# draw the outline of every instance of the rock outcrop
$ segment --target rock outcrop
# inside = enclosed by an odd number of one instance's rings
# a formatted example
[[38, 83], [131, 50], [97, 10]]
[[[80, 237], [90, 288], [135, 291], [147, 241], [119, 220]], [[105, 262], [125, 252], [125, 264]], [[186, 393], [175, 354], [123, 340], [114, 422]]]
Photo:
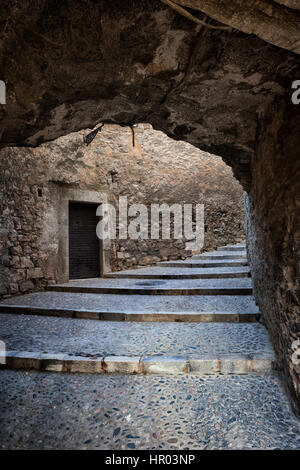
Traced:
[[[219, 1], [201, 2], [203, 11], [225, 22], [232, 15], [233, 31], [219, 31], [196, 25], [159, 1], [71, 1], [62, 2], [39, 0], [21, 2], [1, 1], [0, 12], [3, 26], [0, 38], [0, 69], [7, 88], [7, 105], [0, 108], [0, 127], [1, 145], [26, 145], [33, 146], [83, 128], [93, 128], [98, 122], [112, 122], [126, 124], [147, 121], [173, 138], [184, 140], [206, 151], [222, 156], [247, 190], [250, 186], [250, 161], [256, 150], [256, 138], [260, 123], [267, 109], [274, 100], [282, 96], [289, 100], [291, 81], [300, 74], [298, 58], [295, 54], [271, 45], [260, 38], [260, 31], [270, 32], [272, 38], [279, 36], [278, 22], [285, 21], [283, 26], [293, 44], [298, 41], [293, 34], [299, 13], [271, 1], [254, 1], [251, 15], [242, 0], [235, 0], [232, 4], [235, 14]], [[259, 23], [256, 17], [256, 10], [261, 11], [266, 23]], [[199, 8], [199, 1], [190, 1], [190, 7]], [[198, 13], [205, 21], [207, 16]]]

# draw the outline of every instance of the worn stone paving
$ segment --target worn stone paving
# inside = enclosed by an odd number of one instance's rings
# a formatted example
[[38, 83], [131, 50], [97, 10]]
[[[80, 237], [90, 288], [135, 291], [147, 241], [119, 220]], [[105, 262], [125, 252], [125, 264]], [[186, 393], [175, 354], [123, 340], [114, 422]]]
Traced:
[[0, 446], [4, 449], [116, 449], [124, 450], [145, 449], [192, 449], [300, 449], [300, 424], [291, 411], [280, 381], [277, 376], [241, 376], [205, 377], [188, 376], [164, 377], [142, 376], [115, 376], [42, 373], [18, 371], [0, 371]]
[[219, 260], [226, 259], [231, 259], [246, 258], [247, 254], [244, 250], [238, 251], [230, 251], [226, 250], [222, 251], [219, 250], [215, 251], [207, 252], [196, 255], [193, 256], [192, 259], [221, 259]]
[[[278, 376], [271, 367], [262, 367], [259, 374], [252, 368], [224, 368], [214, 375], [208, 375], [214, 368], [205, 368], [197, 375], [192, 365], [200, 358], [219, 361], [223, 357], [254, 363], [253, 358], [274, 364], [274, 354], [266, 329], [259, 323], [244, 323], [164, 322], [119, 322], [45, 316], [14, 314], [12, 309], [24, 306], [48, 309], [70, 309], [70, 316], [76, 309], [83, 314], [88, 309], [100, 312], [119, 312], [140, 314], [165, 313], [227, 312], [231, 322], [239, 320], [229, 314], [256, 314], [252, 319], [258, 318], [258, 310], [250, 295], [221, 295], [221, 288], [244, 289], [251, 286], [251, 278], [223, 279], [138, 281], [133, 279], [100, 279], [73, 281], [66, 286], [111, 286], [114, 293], [101, 294], [62, 292], [44, 292], [7, 299], [0, 305], [0, 340], [4, 341], [8, 350], [26, 351], [31, 360], [30, 352], [45, 357], [41, 353], [74, 355], [84, 357], [85, 362], [91, 362], [103, 357], [110, 356], [114, 374], [109, 373], [109, 360], [103, 373], [78, 374], [75, 360], [73, 374], [44, 372], [28, 371], [0, 370], [0, 447], [7, 449], [226, 449], [300, 449], [300, 422], [291, 411], [289, 399]], [[159, 362], [159, 355], [163, 360], [172, 356], [190, 358], [190, 370], [185, 370], [185, 359], [173, 375], [162, 374], [159, 366], [155, 375], [150, 375], [150, 369], [145, 366], [137, 375], [117, 375], [113, 363], [127, 356], [131, 361], [142, 356]], [[201, 266], [216, 267], [215, 272], [221, 269], [240, 270], [248, 261], [239, 257], [239, 251], [233, 250], [235, 257], [227, 249], [217, 252], [231, 255], [224, 260], [190, 260], [178, 262], [179, 266], [194, 272]], [[188, 289], [200, 286], [214, 290], [216, 295], [161, 295], [160, 289]], [[132, 287], [139, 294], [149, 288], [151, 295], [119, 295], [117, 289]], [[161, 263], [158, 268], [144, 268], [152, 271], [169, 269], [170, 264]], [[23, 367], [21, 354], [17, 367]], [[10, 314], [4, 311], [10, 305]]]
[[93, 278], [95, 279], [76, 280], [65, 283], [50, 286], [52, 291], [63, 287], [67, 291], [72, 291], [73, 288], [95, 289], [112, 289], [121, 291], [128, 289], [132, 289], [138, 292], [152, 291], [157, 292], [167, 290], [165, 291], [170, 291], [200, 289], [217, 290], [224, 290], [225, 295], [227, 290], [252, 289], [251, 278], [223, 279], [205, 279], [159, 280], [147, 281], [131, 279], [117, 279]]
[[180, 276], [181, 280], [189, 276], [202, 276], [208, 278], [211, 276], [219, 277], [223, 278], [228, 277], [246, 277], [250, 275], [250, 270], [248, 266], [234, 267], [206, 268], [196, 268], [191, 271], [191, 269], [187, 269], [183, 273], [182, 268], [175, 268], [159, 266], [155, 266], [151, 267], [134, 269], [110, 273], [105, 276], [125, 277], [124, 278], [131, 276], [151, 276], [152, 278], [170, 276]]
[[183, 260], [163, 261], [156, 266], [164, 267], [195, 268], [211, 268], [216, 267], [214, 268], [227, 267], [233, 267], [248, 266], [248, 260], [243, 258], [235, 259], [228, 259], [224, 260], [214, 259], [213, 260], [207, 259], [205, 260], [188, 258], [188, 259]]
[[163, 312], [176, 313], [192, 312], [196, 313], [201, 312], [253, 313], [258, 313], [259, 311], [251, 295], [239, 296], [230, 295], [208, 296], [204, 295], [198, 296], [160, 296], [146, 295], [142, 296], [130, 295], [102, 294], [71, 293], [69, 292], [39, 292], [6, 299], [0, 303], [0, 307], [6, 305], [13, 305], [20, 306], [54, 308], [78, 310], [89, 310], [107, 312], [142, 313]]
[[207, 355], [240, 354], [252, 354], [273, 357], [273, 352], [266, 329], [258, 323], [171, 323], [167, 322], [163, 323], [156, 322], [148, 323], [131, 322], [126, 324], [118, 322], [97, 322], [90, 320], [25, 315], [1, 314], [0, 340], [5, 342], [7, 350], [16, 350], [67, 353], [80, 356], [93, 355], [102, 356], [109, 355], [132, 356], [160, 354], [161, 355], [175, 356], [188, 354], [190, 358], [203, 357]]

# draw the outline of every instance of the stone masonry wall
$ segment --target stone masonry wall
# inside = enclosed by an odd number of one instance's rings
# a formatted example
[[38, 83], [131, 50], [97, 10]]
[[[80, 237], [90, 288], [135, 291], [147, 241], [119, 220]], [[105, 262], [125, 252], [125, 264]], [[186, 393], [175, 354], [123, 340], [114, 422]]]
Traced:
[[[24, 293], [58, 281], [57, 262], [59, 254], [59, 224], [57, 216], [60, 202], [59, 195], [62, 189], [76, 189], [108, 193], [108, 200], [117, 206], [119, 195], [128, 196], [128, 204], [142, 203], [148, 206], [152, 203], [205, 203], [205, 243], [203, 250], [213, 249], [222, 244], [239, 242], [244, 239], [244, 225], [243, 192], [238, 182], [233, 178], [231, 169], [220, 158], [203, 152], [184, 142], [174, 141], [161, 132], [154, 131], [150, 125], [141, 124], [134, 128], [106, 125], [88, 147], [83, 138], [91, 131], [87, 130], [65, 136], [36, 148], [7, 148], [0, 151], [1, 190], [0, 234], [2, 265], [0, 269], [1, 295]], [[169, 240], [128, 240], [115, 241], [111, 248], [111, 270], [150, 264], [163, 260], [185, 258], [188, 254], [183, 241]]]
[[262, 128], [257, 155], [252, 164], [252, 187], [246, 202], [247, 226], [247, 243], [251, 266], [255, 298], [258, 304], [265, 323], [271, 335], [272, 341], [275, 348], [280, 366], [285, 376], [296, 407], [300, 413], [300, 364], [295, 363], [295, 341], [300, 340], [300, 200], [299, 153], [300, 144], [299, 137], [300, 115], [295, 116], [294, 105], [290, 104], [280, 107], [274, 106], [270, 113], [267, 126]]
[[[35, 181], [43, 181], [44, 177], [39, 170], [38, 159], [32, 150], [19, 149], [18, 154], [12, 149], [8, 149], [1, 154], [0, 201], [0, 253], [1, 257], [0, 274], [0, 295], [22, 293], [34, 289], [36, 285], [41, 286], [46, 285], [45, 274], [40, 266], [45, 255], [40, 248], [40, 241], [42, 234], [41, 222], [45, 209], [46, 198], [36, 186]], [[34, 160], [35, 161], [34, 170], [32, 166]]]

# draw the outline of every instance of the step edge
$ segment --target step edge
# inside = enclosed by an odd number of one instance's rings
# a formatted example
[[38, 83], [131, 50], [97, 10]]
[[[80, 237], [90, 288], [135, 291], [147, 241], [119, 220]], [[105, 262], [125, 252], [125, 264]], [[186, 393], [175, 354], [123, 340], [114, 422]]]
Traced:
[[[85, 309], [69, 309], [38, 307], [32, 307], [24, 305], [6, 305], [0, 305], [0, 314], [20, 314], [64, 317], [66, 318], [87, 319], [103, 321], [131, 321], [135, 319], [137, 321], [150, 321], [152, 317], [158, 317], [162, 320], [152, 320], [153, 321], [169, 321], [173, 317], [175, 322], [189, 317], [193, 318], [185, 321], [188, 322], [196, 321], [205, 322], [222, 322], [222, 318], [226, 319], [226, 322], [238, 322], [243, 323], [241, 320], [249, 319], [246, 322], [258, 321], [262, 315], [258, 312], [226, 312], [222, 311], [172, 312], [165, 311], [161, 312], [153, 311], [154, 312], [144, 311], [139, 312], [129, 311], [124, 312], [120, 311], [100, 311]], [[115, 320], [104, 318], [107, 317], [116, 316]], [[147, 320], [139, 320], [140, 317], [147, 318]]]
[[113, 287], [109, 288], [103, 287], [96, 287], [62, 286], [56, 285], [58, 286], [49, 286], [47, 289], [48, 292], [59, 292], [82, 293], [108, 294], [131, 295], [197, 295], [252, 295], [253, 292], [252, 287], [222, 288], [206, 288], [174, 289], [170, 288], [166, 289], [156, 288], [150, 289], [119, 287]]
[[104, 356], [99, 356], [95, 358], [73, 355], [65, 353], [47, 353], [12, 350], [8, 350], [0, 356], [1, 362], [0, 369], [27, 369], [53, 372], [86, 373], [110, 373], [133, 374], [158, 374], [162, 373], [171, 374], [185, 373], [218, 374], [226, 375], [226, 373], [240, 374], [249, 373], [262, 373], [274, 371], [276, 367], [276, 361], [274, 352], [267, 352], [244, 354], [242, 353], [213, 355], [209, 354], [196, 357], [191, 357], [187, 354], [178, 356], [168, 355], [114, 356], [110, 355]]

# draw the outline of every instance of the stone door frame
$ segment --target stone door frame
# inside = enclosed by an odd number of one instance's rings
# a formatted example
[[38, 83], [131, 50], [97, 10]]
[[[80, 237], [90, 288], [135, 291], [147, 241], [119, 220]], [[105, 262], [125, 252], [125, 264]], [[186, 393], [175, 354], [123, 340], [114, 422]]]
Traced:
[[[99, 204], [108, 202], [108, 194], [104, 191], [98, 192], [96, 191], [82, 190], [70, 188], [61, 188], [61, 192], [59, 200], [58, 221], [58, 236], [59, 242], [58, 253], [57, 282], [69, 282], [69, 202], [88, 203]], [[111, 268], [111, 262], [110, 258], [111, 248], [111, 240], [99, 240], [100, 277], [103, 277], [105, 273], [110, 272]]]

